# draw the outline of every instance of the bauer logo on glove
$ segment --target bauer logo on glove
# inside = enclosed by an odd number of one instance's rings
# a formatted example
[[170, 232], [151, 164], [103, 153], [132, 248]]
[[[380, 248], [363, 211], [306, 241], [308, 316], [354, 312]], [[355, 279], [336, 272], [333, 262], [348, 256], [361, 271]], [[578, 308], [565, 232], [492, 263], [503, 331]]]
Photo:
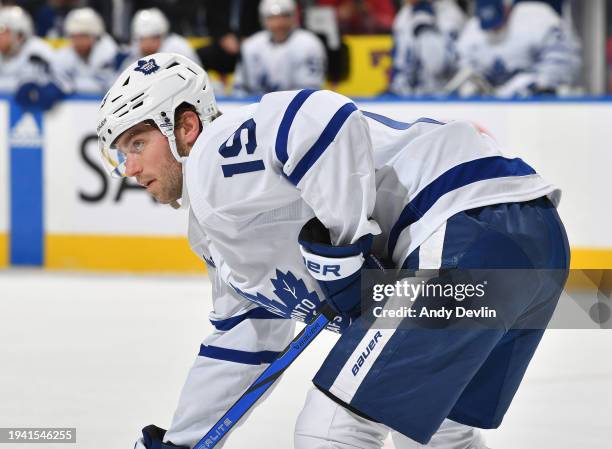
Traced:
[[329, 231], [317, 218], [313, 218], [303, 226], [299, 236], [300, 249], [306, 266], [309, 272], [318, 282], [325, 295], [328, 302], [333, 308], [343, 316], [353, 318], [359, 315], [361, 311], [361, 268], [383, 269], [382, 265], [371, 252], [373, 238], [371, 234], [364, 235], [353, 244], [338, 246], [332, 245]]

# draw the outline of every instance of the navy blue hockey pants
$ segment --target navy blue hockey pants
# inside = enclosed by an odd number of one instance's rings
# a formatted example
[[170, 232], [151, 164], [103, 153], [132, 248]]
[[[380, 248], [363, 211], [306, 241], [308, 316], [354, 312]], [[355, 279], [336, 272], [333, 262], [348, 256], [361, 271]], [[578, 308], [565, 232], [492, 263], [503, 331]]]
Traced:
[[[439, 260], [440, 269], [491, 269], [490, 276], [504, 276], [504, 269], [520, 269], [529, 274], [518, 280], [510, 276], [500, 279], [502, 287], [495, 292], [497, 304], [503, 309], [503, 327], [456, 329], [451, 328], [429, 329], [401, 326], [395, 329], [376, 329], [360, 323], [361, 317], [344, 332], [330, 353], [313, 381], [317, 387], [362, 416], [382, 423], [423, 444], [427, 443], [445, 418], [480, 428], [495, 428], [499, 426], [513, 398], [559, 299], [569, 268], [569, 246], [563, 226], [554, 207], [546, 197], [528, 202], [501, 204], [461, 212], [448, 219], [443, 230], [433, 237], [439, 241], [438, 246], [426, 242], [407, 257], [401, 268], [412, 270], [421, 269], [424, 259], [432, 261], [432, 248], [440, 254], [433, 254], [433, 260]], [[367, 369], [355, 370], [355, 361], [366, 347], [368, 358]]]

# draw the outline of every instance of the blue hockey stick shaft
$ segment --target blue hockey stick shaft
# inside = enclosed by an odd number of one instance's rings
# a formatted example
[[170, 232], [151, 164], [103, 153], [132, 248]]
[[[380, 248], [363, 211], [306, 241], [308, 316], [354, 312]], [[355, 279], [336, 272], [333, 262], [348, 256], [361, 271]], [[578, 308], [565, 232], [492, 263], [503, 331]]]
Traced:
[[335, 311], [326, 303], [321, 310], [315, 317], [294, 339], [285, 349], [252, 384], [247, 390], [230, 408], [196, 445], [192, 449], [210, 449], [217, 445], [220, 441], [248, 411], [255, 403], [271, 386], [326, 326], [336, 315]]

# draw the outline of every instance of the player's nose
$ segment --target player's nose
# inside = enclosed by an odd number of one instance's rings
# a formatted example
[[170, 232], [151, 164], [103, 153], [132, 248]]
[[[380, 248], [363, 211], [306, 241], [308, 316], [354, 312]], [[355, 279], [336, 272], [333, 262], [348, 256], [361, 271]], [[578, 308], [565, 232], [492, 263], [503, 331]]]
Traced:
[[125, 168], [126, 168], [125, 172], [127, 177], [133, 177], [137, 175], [142, 172], [142, 165], [138, 161], [136, 155], [132, 154], [128, 154], [125, 164]]

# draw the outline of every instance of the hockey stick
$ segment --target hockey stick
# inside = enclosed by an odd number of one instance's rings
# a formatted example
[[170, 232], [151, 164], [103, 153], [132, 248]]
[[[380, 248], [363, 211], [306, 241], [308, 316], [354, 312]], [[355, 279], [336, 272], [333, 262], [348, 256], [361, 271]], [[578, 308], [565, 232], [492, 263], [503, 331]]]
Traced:
[[217, 445], [220, 441], [248, 411], [255, 403], [272, 385], [314, 339], [335, 317], [336, 313], [329, 305], [325, 304], [318, 314], [313, 319], [293, 340], [230, 408], [196, 445], [192, 449], [210, 449]]

